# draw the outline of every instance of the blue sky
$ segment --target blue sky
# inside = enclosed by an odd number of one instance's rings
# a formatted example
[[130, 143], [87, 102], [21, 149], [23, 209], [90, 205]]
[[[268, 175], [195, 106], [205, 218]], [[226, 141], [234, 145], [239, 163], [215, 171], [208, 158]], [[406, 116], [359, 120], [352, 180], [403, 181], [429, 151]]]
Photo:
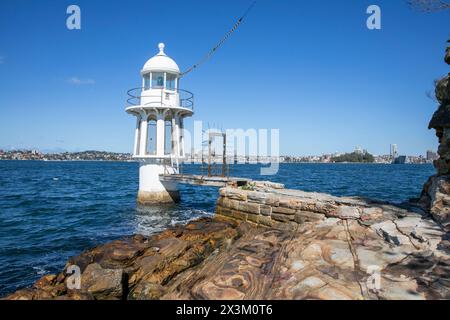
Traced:
[[[304, 155], [353, 150], [357, 145], [377, 154], [389, 154], [389, 143], [397, 143], [401, 154], [424, 154], [427, 149], [437, 149], [437, 140], [433, 132], [427, 129], [428, 122], [437, 106], [425, 93], [433, 89], [433, 80], [448, 73], [449, 67], [442, 61], [450, 27], [450, 11], [430, 14], [416, 12], [410, 9], [403, 0], [301, 1], [259, 0], [241, 27], [213, 58], [182, 80], [181, 86], [195, 93], [195, 115], [186, 122], [190, 130], [195, 119], [224, 128], [280, 128], [281, 154]], [[140, 70], [147, 59], [157, 53], [157, 44], [164, 41], [167, 52], [183, 70], [198, 60], [219, 40], [251, 2], [246, 0], [209, 1], [205, 0], [139, 1], [105, 1], [97, 0], [47, 1], [1, 0], [0, 5], [0, 147], [79, 150], [92, 149], [125, 152], [132, 151], [135, 119], [124, 112], [127, 89], [140, 86]], [[382, 29], [373, 31], [366, 29], [366, 8], [372, 4], [380, 5], [382, 12]], [[71, 31], [66, 28], [66, 8], [71, 4], [80, 5], [82, 17], [82, 30]]]

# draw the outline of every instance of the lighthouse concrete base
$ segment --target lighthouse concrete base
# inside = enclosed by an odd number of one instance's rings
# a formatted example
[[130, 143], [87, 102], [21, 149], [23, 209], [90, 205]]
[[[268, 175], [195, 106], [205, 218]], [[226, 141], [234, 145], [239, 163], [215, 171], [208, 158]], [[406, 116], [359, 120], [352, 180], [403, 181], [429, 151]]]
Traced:
[[143, 160], [140, 162], [139, 175], [139, 190], [137, 198], [138, 205], [150, 205], [180, 202], [180, 194], [175, 183], [162, 183], [159, 178], [159, 174], [175, 174], [179, 172], [176, 169], [170, 165], [149, 162], [151, 160]]
[[155, 192], [139, 191], [138, 194], [137, 198], [137, 202], [139, 205], [143, 205], [145, 206], [159, 204], [172, 203], [176, 203], [180, 201], [180, 195], [179, 191], [167, 191]]

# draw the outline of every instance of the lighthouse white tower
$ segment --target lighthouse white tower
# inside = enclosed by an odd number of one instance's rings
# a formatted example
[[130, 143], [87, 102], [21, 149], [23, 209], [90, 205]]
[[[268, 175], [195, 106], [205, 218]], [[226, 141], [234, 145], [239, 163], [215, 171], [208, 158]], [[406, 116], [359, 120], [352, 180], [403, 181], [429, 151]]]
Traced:
[[160, 182], [159, 174], [175, 174], [179, 172], [179, 163], [184, 157], [183, 123], [185, 117], [193, 116], [193, 93], [179, 88], [180, 70], [176, 62], [166, 55], [164, 51], [164, 43], [159, 43], [159, 53], [147, 61], [141, 71], [142, 81], [142, 87], [129, 90], [126, 112], [136, 116], [136, 125], [133, 158], [140, 161], [139, 176], [139, 190], [137, 199], [139, 204], [150, 204], [178, 202], [180, 197], [176, 184]]

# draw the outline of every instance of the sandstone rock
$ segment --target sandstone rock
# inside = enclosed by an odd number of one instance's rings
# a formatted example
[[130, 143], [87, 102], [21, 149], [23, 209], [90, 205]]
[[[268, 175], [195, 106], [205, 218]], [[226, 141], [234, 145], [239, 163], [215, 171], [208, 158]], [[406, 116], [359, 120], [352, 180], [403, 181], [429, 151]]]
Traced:
[[432, 178], [431, 185], [429, 190], [430, 200], [430, 211], [435, 219], [441, 223], [446, 227], [450, 227], [450, 175], [446, 175]]
[[433, 115], [428, 127], [429, 127], [429, 129], [435, 128], [433, 129], [441, 128], [450, 127], [450, 104], [442, 104], [438, 109]]
[[220, 197], [217, 203], [218, 206], [222, 206], [222, 207], [231, 209], [235, 210], [239, 210], [239, 207], [240, 201], [227, 198], [223, 197]]
[[297, 223], [302, 224], [306, 222], [314, 222], [325, 219], [325, 215], [323, 214], [315, 213], [306, 211], [298, 210], [297, 210], [295, 214], [295, 220]]
[[10, 295], [4, 298], [7, 300], [31, 300], [35, 297], [36, 293], [36, 290], [30, 289], [21, 289]]
[[281, 214], [277, 212], [273, 212], [271, 216], [272, 219], [277, 221], [284, 222], [294, 221], [295, 216], [294, 215], [286, 214]]
[[250, 212], [247, 216], [247, 220], [248, 222], [252, 222], [257, 224], [259, 223], [259, 219], [261, 216], [256, 214], [252, 214]]
[[57, 276], [52, 274], [48, 275], [46, 275], [41, 278], [37, 281], [35, 282], [34, 287], [38, 288], [42, 288], [54, 285], [57, 279]]
[[[450, 244], [442, 227], [419, 209], [404, 205], [400, 206], [354, 198], [339, 198], [327, 195], [283, 189], [272, 191], [263, 204], [246, 200], [227, 199], [225, 195], [218, 201], [216, 217], [200, 219], [187, 224], [176, 226], [150, 237], [137, 236], [111, 242], [85, 252], [71, 259], [70, 263], [79, 263], [82, 270], [82, 290], [66, 290], [64, 286], [65, 274], [46, 276], [37, 281], [33, 288], [16, 292], [6, 299], [265, 299], [429, 299], [450, 297], [450, 259], [449, 252]], [[383, 280], [380, 290], [368, 290], [367, 282], [372, 267], [378, 267]], [[229, 208], [242, 203], [259, 206], [260, 215]], [[289, 214], [272, 212], [268, 216], [261, 213], [282, 207]], [[283, 206], [269, 205], [268, 198], [279, 199]], [[335, 215], [328, 218], [319, 208]], [[247, 194], [253, 191], [239, 190], [238, 194]], [[444, 196], [441, 203], [448, 205]]]
[[221, 196], [224, 197], [236, 200], [243, 201], [247, 201], [247, 191], [239, 189], [240, 188], [227, 187], [225, 188], [221, 188], [220, 191], [219, 190]]
[[240, 202], [239, 205], [239, 209], [237, 210], [244, 212], [255, 214], [260, 214], [260, 204], [256, 203], [248, 202]]
[[301, 295], [307, 293], [312, 290], [317, 289], [326, 285], [326, 283], [321, 279], [315, 276], [310, 276], [296, 284], [291, 290], [293, 295]]
[[83, 291], [86, 291], [93, 295], [97, 299], [121, 299], [123, 294], [122, 279], [123, 281], [123, 271], [120, 269], [103, 269], [98, 263], [94, 263], [87, 266], [83, 273], [81, 277], [81, 287]]
[[258, 223], [263, 226], [269, 227], [273, 227], [274, 224], [272, 219], [270, 218], [272, 217], [264, 216], [259, 216]]
[[81, 300], [94, 300], [94, 296], [88, 292], [72, 291], [67, 294], [55, 297], [54, 300], [76, 300], [74, 301]]
[[232, 209], [223, 207], [219, 205], [217, 205], [216, 208], [216, 214], [225, 216], [230, 217], [232, 217]]
[[336, 217], [343, 219], [356, 219], [360, 217], [360, 213], [358, 208], [357, 207], [347, 206], [338, 206], [335, 212], [329, 213], [329, 216]]
[[270, 216], [272, 212], [272, 207], [268, 205], [261, 205], [260, 208], [260, 213], [265, 216]]
[[142, 281], [131, 291], [128, 297], [131, 300], [155, 300], [160, 299], [162, 295], [163, 296], [165, 292], [164, 287], [159, 284], [152, 283], [150, 282]]
[[264, 192], [260, 192], [252, 191], [254, 192], [249, 192], [247, 193], [247, 197], [248, 201], [256, 202], [262, 204], [264, 204], [266, 200], [268, 194]]
[[385, 221], [380, 223], [372, 225], [371, 228], [376, 231], [379, 236], [384, 238], [386, 242], [393, 244], [397, 246], [406, 245], [404, 244], [409, 245], [410, 241], [408, 237], [401, 233], [398, 229], [395, 223], [391, 221]]
[[347, 295], [343, 290], [339, 290], [335, 288], [327, 286], [327, 287], [320, 289], [315, 295], [318, 299], [327, 300], [359, 300], [357, 299], [361, 297], [358, 295]]
[[373, 207], [371, 208], [362, 208], [361, 219], [363, 221], [375, 221], [383, 217], [383, 211], [381, 208]]
[[381, 284], [381, 289], [378, 295], [381, 299], [394, 300], [424, 300], [425, 298], [424, 294], [418, 291], [418, 286], [416, 281], [409, 279], [393, 281], [382, 277]]
[[[449, 105], [450, 103], [450, 89], [449, 76], [447, 76], [443, 78], [436, 82], [435, 94], [436, 98], [441, 105]], [[446, 126], [440, 125], [444, 128]]]
[[284, 184], [272, 182], [270, 181], [255, 181], [253, 182], [255, 186], [255, 187], [265, 189], [284, 189]]
[[276, 214], [291, 215], [295, 215], [296, 211], [297, 210], [285, 207], [272, 207], [272, 215], [276, 213]]

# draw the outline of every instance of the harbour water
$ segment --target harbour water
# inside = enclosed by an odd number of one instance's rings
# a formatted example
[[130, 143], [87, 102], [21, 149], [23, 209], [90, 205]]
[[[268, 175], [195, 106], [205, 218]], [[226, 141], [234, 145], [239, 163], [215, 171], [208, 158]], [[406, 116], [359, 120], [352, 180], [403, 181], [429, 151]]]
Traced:
[[[143, 210], [135, 206], [138, 178], [138, 164], [131, 162], [51, 162], [29, 161], [0, 161], [0, 297], [21, 287], [29, 286], [43, 274], [60, 272], [69, 257], [80, 253], [84, 250], [117, 238], [137, 233], [148, 235], [160, 231], [169, 226], [196, 218], [213, 214], [218, 192], [217, 188], [181, 186], [182, 203]], [[289, 188], [329, 193], [339, 196], [362, 196], [395, 202], [401, 202], [418, 196], [424, 183], [435, 170], [431, 165], [329, 164], [281, 164], [278, 174], [273, 176], [259, 176], [259, 165], [234, 165], [232, 175], [284, 183]], [[200, 173], [199, 166], [189, 165], [183, 168], [185, 173]]]

